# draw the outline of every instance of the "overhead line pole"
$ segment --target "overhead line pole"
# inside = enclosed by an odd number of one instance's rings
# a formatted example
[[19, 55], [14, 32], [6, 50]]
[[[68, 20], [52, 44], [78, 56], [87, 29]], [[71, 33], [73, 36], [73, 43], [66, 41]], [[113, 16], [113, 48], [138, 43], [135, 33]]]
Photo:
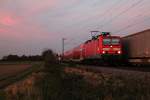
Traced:
[[64, 46], [65, 38], [62, 38], [62, 60], [64, 57]]

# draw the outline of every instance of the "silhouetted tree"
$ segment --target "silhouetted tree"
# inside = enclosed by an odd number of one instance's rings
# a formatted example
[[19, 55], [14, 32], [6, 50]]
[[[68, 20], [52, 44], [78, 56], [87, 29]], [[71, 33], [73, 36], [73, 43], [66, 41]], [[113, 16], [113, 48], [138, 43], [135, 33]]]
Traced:
[[48, 49], [49, 50], [46, 50], [42, 52], [42, 56], [44, 60], [45, 64], [45, 67], [47, 67], [53, 64], [56, 64], [57, 62], [56, 56], [54, 52], [52, 50]]
[[24, 61], [29, 59], [28, 58], [26, 55], [22, 55], [20, 58], [20, 60]]
[[4, 58], [8, 61], [18, 61], [19, 60], [19, 56], [17, 55], [8, 55], [8, 56]]

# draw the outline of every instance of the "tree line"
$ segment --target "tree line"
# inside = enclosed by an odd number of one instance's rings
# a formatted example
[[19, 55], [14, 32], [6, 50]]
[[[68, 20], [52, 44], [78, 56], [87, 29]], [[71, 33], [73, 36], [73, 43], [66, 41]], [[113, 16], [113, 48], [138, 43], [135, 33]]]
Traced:
[[58, 54], [53, 52], [51, 49], [46, 49], [48, 50], [44, 50], [40, 55], [27, 55], [29, 56], [25, 55], [20, 55], [22, 56], [12, 54], [4, 56], [3, 57], [0, 61], [44, 61], [48, 59], [50, 59], [52, 61], [59, 60], [57, 59], [61, 56], [59, 55]]
[[21, 56], [15, 55], [10, 54], [10, 55], [5, 56], [0, 60], [3, 61], [39, 61], [43, 60], [43, 59], [42, 55], [28, 55], [30, 56], [24, 55]]

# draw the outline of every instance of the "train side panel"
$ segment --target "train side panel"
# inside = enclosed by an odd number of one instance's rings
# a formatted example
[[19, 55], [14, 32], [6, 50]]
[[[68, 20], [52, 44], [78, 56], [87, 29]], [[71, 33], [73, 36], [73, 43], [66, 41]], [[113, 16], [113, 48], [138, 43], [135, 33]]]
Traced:
[[84, 59], [90, 59], [88, 58], [92, 59], [90, 58], [95, 58], [95, 56], [99, 53], [98, 50], [98, 42], [100, 41], [96, 40], [92, 40], [84, 44], [84, 50], [83, 48], [84, 51], [83, 56], [84, 54]]

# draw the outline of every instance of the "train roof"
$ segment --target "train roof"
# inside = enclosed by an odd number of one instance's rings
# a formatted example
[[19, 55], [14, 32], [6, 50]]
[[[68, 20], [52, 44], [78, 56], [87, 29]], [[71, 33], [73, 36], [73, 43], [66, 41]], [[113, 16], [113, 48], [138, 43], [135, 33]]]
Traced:
[[[84, 42], [84, 44], [86, 44], [92, 41], [93, 40], [97, 40], [99, 38], [97, 37], [98, 38], [93, 38]], [[113, 36], [109, 35], [111, 36], [105, 36], [103, 37], [114, 38], [120, 38], [120, 36]], [[103, 35], [99, 35], [97, 36], [101, 36]]]
[[150, 32], [150, 29], [146, 29], [146, 30], [139, 32], [129, 35], [123, 37], [121, 38], [126, 38], [130, 37], [141, 34], [148, 31]]

